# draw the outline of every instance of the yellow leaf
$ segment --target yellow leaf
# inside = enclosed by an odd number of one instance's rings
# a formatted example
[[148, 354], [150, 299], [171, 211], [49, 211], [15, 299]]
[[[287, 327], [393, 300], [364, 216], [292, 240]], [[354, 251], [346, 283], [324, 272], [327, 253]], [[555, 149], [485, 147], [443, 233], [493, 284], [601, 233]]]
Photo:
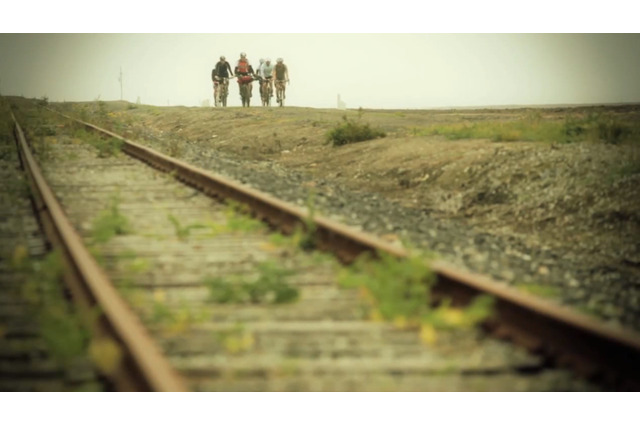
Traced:
[[408, 324], [408, 322], [405, 316], [398, 316], [394, 318], [393, 323], [395, 327], [399, 329], [403, 329], [407, 328]]
[[375, 309], [373, 309], [370, 311], [369, 318], [370, 320], [374, 322], [383, 322], [384, 319], [382, 315], [379, 310]]
[[245, 350], [251, 349], [254, 345], [255, 341], [253, 334], [249, 333], [245, 333], [242, 338], [241, 343], [242, 348]]
[[107, 338], [98, 338], [91, 341], [89, 348], [89, 355], [98, 369], [105, 375], [111, 375], [116, 372], [122, 360], [123, 354], [119, 344], [111, 339]]
[[444, 310], [441, 314], [441, 318], [449, 325], [456, 326], [460, 326], [464, 324], [465, 320], [462, 310], [449, 308]]
[[230, 336], [231, 337], [227, 337], [224, 341], [224, 345], [227, 352], [234, 354], [240, 351], [240, 345], [239, 341], [236, 337]]
[[254, 336], [250, 333], [244, 333], [241, 335], [229, 336], [224, 340], [224, 344], [225, 348], [229, 353], [234, 354], [251, 349], [255, 342]]
[[11, 264], [14, 268], [20, 268], [24, 266], [25, 261], [28, 257], [28, 253], [27, 249], [24, 245], [20, 244], [21, 245], [16, 246], [13, 252]]
[[432, 345], [436, 343], [437, 339], [437, 333], [434, 327], [430, 324], [424, 324], [421, 326], [420, 337], [421, 340], [428, 345]]
[[41, 298], [41, 295], [38, 289], [38, 285], [31, 281], [30, 281], [25, 284], [22, 290], [22, 296], [29, 304], [35, 305], [39, 303]]
[[153, 297], [156, 302], [160, 303], [164, 303], [166, 299], [166, 293], [162, 290], [155, 290], [153, 294]]
[[375, 298], [367, 287], [363, 286], [362, 285], [359, 289], [359, 293], [360, 297], [364, 299], [367, 302], [372, 305], [376, 305], [376, 301]]
[[174, 335], [180, 334], [186, 332], [191, 324], [191, 319], [189, 314], [186, 310], [181, 310], [176, 313], [176, 317], [174, 322], [168, 326], [166, 330], [169, 335]]
[[274, 245], [272, 243], [266, 242], [262, 242], [264, 243], [260, 244], [260, 248], [262, 251], [269, 252], [274, 252], [278, 250], [278, 248]]
[[135, 291], [132, 291], [129, 297], [130, 302], [134, 307], [139, 309], [143, 308], [146, 304], [146, 300], [143, 292], [137, 290], [133, 290]]

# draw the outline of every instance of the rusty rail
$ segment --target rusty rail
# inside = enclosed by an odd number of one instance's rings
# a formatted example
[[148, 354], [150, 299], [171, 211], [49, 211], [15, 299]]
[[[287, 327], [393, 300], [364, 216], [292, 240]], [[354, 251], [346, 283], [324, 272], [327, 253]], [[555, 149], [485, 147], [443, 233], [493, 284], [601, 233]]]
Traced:
[[[496, 336], [509, 339], [533, 351], [544, 354], [559, 365], [568, 366], [584, 376], [599, 379], [618, 389], [640, 390], [640, 335], [634, 331], [609, 327], [596, 320], [546, 300], [519, 292], [485, 276], [464, 272], [443, 261], [433, 261], [430, 265], [438, 277], [434, 292], [452, 298], [454, 304], [465, 304], [478, 294], [487, 294], [496, 298], [496, 313], [485, 325]], [[173, 173], [178, 179], [210, 195], [247, 204], [255, 216], [264, 220], [285, 233], [290, 233], [298, 226], [305, 226], [310, 217], [305, 210], [223, 177], [172, 158], [94, 125], [54, 111], [65, 117], [124, 142], [123, 149], [126, 153], [163, 171]], [[373, 254], [381, 251], [403, 259], [408, 253], [381, 240], [320, 216], [314, 216], [317, 243], [322, 249], [332, 250], [344, 263], [349, 263], [366, 251]]]
[[123, 357], [118, 369], [109, 378], [117, 390], [128, 391], [183, 391], [187, 390], [181, 378], [164, 357], [155, 343], [138, 318], [128, 307], [104, 272], [84, 245], [81, 239], [66, 217], [58, 201], [48, 185], [31, 153], [21, 128], [12, 111], [16, 141], [22, 165], [28, 177], [37, 212], [50, 244], [60, 250], [65, 266], [64, 278], [75, 300], [83, 310], [98, 305], [102, 313], [99, 319], [91, 326], [95, 335], [109, 338], [118, 343], [123, 352]]

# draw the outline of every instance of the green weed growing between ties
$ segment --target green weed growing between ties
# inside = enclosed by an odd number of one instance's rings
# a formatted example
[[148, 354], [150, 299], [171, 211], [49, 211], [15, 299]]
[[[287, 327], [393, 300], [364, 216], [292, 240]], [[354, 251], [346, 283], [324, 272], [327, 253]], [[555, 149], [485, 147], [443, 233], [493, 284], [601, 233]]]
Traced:
[[137, 291], [133, 296], [132, 301], [135, 305], [137, 309], [141, 310], [149, 319], [153, 323], [158, 326], [165, 336], [174, 336], [188, 331], [193, 325], [204, 322], [208, 319], [208, 312], [200, 308], [194, 308], [192, 304], [184, 300], [180, 300], [169, 305], [167, 300], [167, 296], [165, 292], [161, 290], [155, 290], [152, 301], [147, 301], [143, 293]]
[[425, 340], [430, 341], [430, 336], [435, 334], [436, 329], [470, 328], [488, 318], [492, 314], [493, 298], [486, 296], [479, 296], [466, 308], [451, 307], [451, 300], [445, 299], [435, 307], [431, 295], [431, 288], [435, 282], [435, 275], [422, 258], [414, 257], [399, 259], [384, 253], [378, 253], [378, 259], [374, 259], [369, 255], [363, 255], [352, 265], [342, 270], [338, 278], [340, 284], [348, 288], [359, 288], [368, 306], [371, 319], [381, 321], [391, 321], [401, 328], [422, 328]]
[[102, 158], [106, 158], [118, 155], [121, 151], [124, 143], [122, 140], [111, 137], [102, 137], [101, 135], [91, 131], [87, 131], [82, 125], [75, 125], [75, 130], [72, 136], [77, 140], [82, 141], [94, 147], [98, 152], [98, 157]]
[[289, 236], [278, 233], [271, 234], [269, 238], [270, 242], [276, 246], [291, 248], [297, 248], [314, 253], [317, 246], [317, 225], [315, 220], [316, 212], [315, 193], [312, 189], [309, 193], [305, 202], [309, 214], [303, 218], [303, 223], [296, 226], [293, 233]]
[[[59, 252], [53, 251], [41, 261], [28, 260], [25, 256], [20, 262], [14, 262], [14, 267], [27, 273], [27, 281], [22, 290], [22, 295], [33, 311], [33, 316], [37, 319], [41, 336], [54, 359], [61, 365], [65, 367], [78, 358], [86, 355], [92, 337], [88, 328], [84, 326], [83, 317], [65, 298], [62, 287], [63, 262]], [[99, 314], [95, 310], [87, 313], [95, 320]]]
[[251, 232], [265, 230], [266, 226], [263, 222], [252, 217], [251, 218], [249, 206], [231, 201], [230, 201], [225, 212], [226, 220], [227, 218], [226, 230], [233, 232]]
[[315, 249], [317, 245], [316, 237], [317, 239], [317, 226], [315, 220], [316, 209], [315, 200], [315, 193], [312, 189], [309, 193], [305, 204], [308, 210], [308, 214], [304, 219], [304, 230], [297, 229], [301, 234], [299, 238], [299, 247], [307, 251]]
[[367, 123], [362, 123], [360, 119], [361, 113], [357, 121], [349, 120], [345, 114], [343, 117], [343, 122], [339, 123], [327, 133], [326, 140], [334, 146], [341, 146], [346, 144], [370, 140], [385, 137], [386, 133], [380, 129], [374, 129]]
[[245, 327], [242, 323], [236, 323], [235, 325], [226, 329], [221, 331], [217, 331], [213, 333], [213, 338], [220, 343], [226, 352], [230, 354], [237, 354], [251, 350], [255, 343], [255, 336], [249, 331]]
[[257, 276], [253, 278], [238, 276], [208, 278], [205, 283], [209, 289], [211, 302], [220, 303], [261, 304], [276, 304], [289, 303], [299, 299], [299, 290], [289, 284], [288, 279], [296, 272], [279, 267], [275, 262], [266, 261], [257, 265]]
[[122, 147], [124, 143], [119, 139], [111, 137], [105, 139], [95, 135], [87, 141], [98, 150], [98, 157], [103, 158], [111, 157], [118, 155], [121, 151]]
[[108, 208], [100, 213], [98, 217], [93, 221], [91, 235], [92, 241], [95, 243], [105, 243], [107, 242], [117, 235], [126, 235], [132, 232], [131, 227], [126, 217], [121, 214], [119, 207], [120, 200], [118, 195], [115, 195], [111, 200]]
[[206, 228], [206, 225], [198, 223], [188, 224], [190, 225], [184, 225], [180, 224], [179, 220], [173, 215], [169, 213], [168, 218], [174, 227], [176, 235], [180, 240], [186, 240], [189, 236], [192, 230], [197, 229], [201, 229]]

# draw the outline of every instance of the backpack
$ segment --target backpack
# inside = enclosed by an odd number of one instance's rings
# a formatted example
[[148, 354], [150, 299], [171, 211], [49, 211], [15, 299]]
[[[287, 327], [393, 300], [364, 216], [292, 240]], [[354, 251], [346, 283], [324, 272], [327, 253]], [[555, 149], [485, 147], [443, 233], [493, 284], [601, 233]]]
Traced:
[[240, 59], [238, 63], [237, 70], [238, 73], [240, 73], [244, 74], [249, 72], [248, 65], [248, 61], [245, 59]]

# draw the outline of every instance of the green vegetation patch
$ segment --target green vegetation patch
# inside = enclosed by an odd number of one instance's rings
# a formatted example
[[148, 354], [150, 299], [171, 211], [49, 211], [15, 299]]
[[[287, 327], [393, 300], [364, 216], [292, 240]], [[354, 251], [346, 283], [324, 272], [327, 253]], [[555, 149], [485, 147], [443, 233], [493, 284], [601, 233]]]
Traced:
[[640, 124], [635, 122], [622, 119], [609, 114], [602, 114], [592, 113], [585, 116], [567, 115], [564, 120], [544, 121], [539, 113], [532, 113], [521, 119], [503, 122], [493, 122], [489, 121], [470, 123], [466, 122], [441, 125], [436, 124], [422, 128], [411, 128], [414, 136], [430, 136], [441, 135], [450, 140], [471, 139], [487, 139], [497, 142], [526, 141], [537, 141], [555, 143], [592, 142], [610, 144], [618, 144], [628, 142], [637, 142], [640, 137]]
[[375, 139], [385, 137], [386, 133], [380, 129], [372, 128], [369, 124], [358, 121], [349, 120], [345, 114], [342, 122], [337, 125], [327, 133], [326, 137], [327, 141], [333, 144], [333, 146], [339, 146], [347, 144]]
[[92, 339], [89, 325], [98, 318], [98, 312], [94, 310], [80, 312], [65, 298], [62, 279], [64, 267], [62, 257], [58, 251], [51, 252], [42, 260], [31, 260], [27, 257], [26, 250], [20, 246], [15, 250], [12, 262], [12, 267], [19, 271], [26, 272], [27, 280], [22, 289], [22, 295], [33, 312], [33, 316], [38, 322], [40, 334], [52, 356], [62, 367], [68, 367], [80, 358], [87, 356]]
[[489, 139], [495, 142], [526, 141], [546, 141], [550, 142], [563, 140], [564, 132], [563, 122], [532, 122], [528, 120], [520, 120], [511, 122], [492, 122], [460, 123], [444, 125], [435, 125], [420, 129], [415, 130], [414, 134], [422, 136], [429, 136], [440, 135], [445, 137], [450, 140], [471, 139]]
[[252, 217], [249, 206], [229, 200], [227, 209], [225, 209], [225, 214], [227, 222], [226, 226], [226, 230], [233, 232], [249, 232], [264, 231], [266, 227], [265, 223]]
[[87, 131], [83, 126], [79, 125], [73, 133], [73, 138], [86, 143], [94, 147], [98, 152], [98, 157], [102, 158], [106, 158], [118, 155], [121, 151], [124, 142], [119, 139], [111, 137], [104, 137], [93, 131]]
[[131, 227], [127, 218], [121, 214], [119, 206], [120, 201], [117, 195], [111, 198], [109, 207], [100, 213], [98, 217], [94, 220], [92, 226], [91, 237], [94, 243], [105, 243], [112, 239], [115, 235], [123, 235], [130, 234], [132, 231]]
[[289, 303], [299, 299], [299, 290], [288, 283], [289, 278], [296, 272], [279, 266], [274, 262], [268, 261], [257, 265], [258, 276], [252, 279], [246, 277], [238, 276], [208, 278], [204, 281], [210, 292], [210, 300], [216, 303], [265, 304], [276, 304]]
[[436, 304], [432, 299], [431, 288], [435, 282], [435, 276], [424, 259], [417, 257], [399, 259], [384, 253], [378, 253], [378, 259], [374, 259], [369, 255], [363, 255], [352, 265], [341, 272], [338, 279], [341, 285], [350, 288], [359, 288], [363, 297], [369, 306], [371, 319], [392, 321], [400, 328], [421, 328], [423, 339], [430, 342], [435, 334], [435, 329], [470, 328], [483, 321], [492, 314], [493, 298], [486, 296], [479, 296], [466, 308], [452, 307], [449, 298]]
[[537, 296], [548, 298], [555, 298], [559, 297], [561, 293], [559, 289], [548, 285], [544, 285], [532, 283], [519, 283], [514, 286], [518, 289], [524, 292]]
[[173, 215], [169, 213], [168, 218], [174, 227], [176, 235], [179, 239], [184, 240], [188, 238], [192, 230], [206, 228], [206, 225], [198, 223], [195, 223], [187, 225], [182, 225], [177, 218]]

